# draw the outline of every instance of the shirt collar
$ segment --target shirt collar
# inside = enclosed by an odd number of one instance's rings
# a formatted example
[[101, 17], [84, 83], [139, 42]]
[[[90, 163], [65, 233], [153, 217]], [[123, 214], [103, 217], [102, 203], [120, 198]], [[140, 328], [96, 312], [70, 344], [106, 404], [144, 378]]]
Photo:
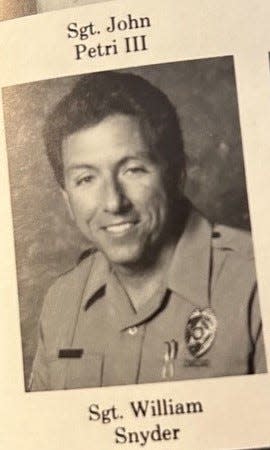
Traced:
[[[186, 300], [202, 308], [208, 306], [209, 294], [209, 286], [211, 251], [211, 242], [212, 228], [208, 221], [197, 211], [192, 209], [189, 214], [185, 228], [177, 244], [167, 277], [167, 288], [175, 292]], [[82, 305], [87, 308], [87, 304], [96, 293], [100, 289], [107, 284], [108, 279], [112, 280], [112, 274], [109, 263], [101, 252], [97, 252], [93, 257], [94, 259], [89, 276], [87, 280], [82, 299]], [[157, 309], [160, 305], [160, 297], [156, 305]], [[149, 310], [153, 311], [154, 305], [151, 304]], [[127, 304], [126, 308], [131, 312], [131, 308]]]
[[111, 269], [109, 263], [102, 253], [98, 252], [94, 256], [94, 260], [91, 266], [90, 273], [87, 280], [82, 298], [82, 306], [86, 312], [96, 300], [105, 295], [107, 295], [110, 303], [117, 312], [118, 323], [119, 329], [123, 330], [131, 326], [134, 326], [146, 321], [159, 311], [168, 300], [165, 287], [159, 289], [151, 299], [137, 312], [134, 309], [130, 303], [127, 295]]
[[85, 287], [82, 299], [82, 304], [85, 310], [87, 311], [92, 298], [103, 286], [106, 286], [107, 279], [110, 272], [110, 268], [109, 264], [107, 260], [101, 252], [96, 252], [93, 256], [93, 262], [91, 265], [90, 271]]
[[210, 223], [196, 210], [192, 209], [187, 220], [187, 223], [182, 235], [178, 242], [168, 273], [168, 287], [187, 300], [199, 307], [203, 307], [207, 306], [209, 299], [209, 284], [211, 257], [211, 243], [212, 229]]
[[117, 311], [117, 322], [119, 329], [123, 330], [146, 322], [155, 316], [169, 300], [169, 296], [165, 295], [166, 289], [161, 287], [136, 311], [131, 302], [130, 298], [122, 285], [116, 276], [112, 272], [107, 285], [108, 302], [112, 305], [114, 310]]

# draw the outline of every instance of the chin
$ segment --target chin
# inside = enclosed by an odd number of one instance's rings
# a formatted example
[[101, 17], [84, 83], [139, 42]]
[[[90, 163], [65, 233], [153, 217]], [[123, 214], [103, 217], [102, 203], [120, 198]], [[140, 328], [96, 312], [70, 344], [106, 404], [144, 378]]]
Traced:
[[127, 247], [127, 248], [120, 250], [116, 250], [112, 252], [107, 252], [104, 250], [102, 250], [108, 260], [113, 264], [115, 264], [125, 266], [131, 266], [137, 264], [141, 260], [143, 252], [138, 250], [134, 251], [133, 249], [133, 251]]

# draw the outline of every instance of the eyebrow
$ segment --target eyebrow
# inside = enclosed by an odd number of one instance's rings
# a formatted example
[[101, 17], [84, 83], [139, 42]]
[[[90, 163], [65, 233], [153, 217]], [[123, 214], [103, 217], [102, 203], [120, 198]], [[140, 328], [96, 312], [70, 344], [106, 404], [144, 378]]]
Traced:
[[141, 159], [141, 157], [145, 157], [147, 156], [149, 160], [150, 160], [148, 152], [142, 152], [136, 156], [127, 156], [123, 158], [119, 161], [117, 165], [120, 166], [125, 164], [130, 161], [133, 161]]
[[69, 173], [75, 170], [80, 170], [84, 169], [97, 170], [97, 167], [94, 166], [89, 164], [71, 164], [71, 165], [67, 167], [66, 172]]

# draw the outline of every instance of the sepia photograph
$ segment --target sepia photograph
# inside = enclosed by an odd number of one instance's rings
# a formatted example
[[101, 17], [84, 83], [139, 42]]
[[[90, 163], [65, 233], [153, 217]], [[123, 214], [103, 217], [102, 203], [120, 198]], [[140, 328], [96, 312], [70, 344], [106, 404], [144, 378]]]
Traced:
[[26, 391], [43, 391], [136, 384], [254, 374], [267, 372], [245, 177], [233, 56], [227, 56], [154, 65], [45, 80], [3, 88], [4, 117], [8, 159], [15, 244], [25, 386]]
[[20, 17], [41, 13], [51, 11], [69, 8], [74, 8], [80, 6], [104, 2], [112, 0], [1, 0], [0, 11], [0, 20], [8, 20]]

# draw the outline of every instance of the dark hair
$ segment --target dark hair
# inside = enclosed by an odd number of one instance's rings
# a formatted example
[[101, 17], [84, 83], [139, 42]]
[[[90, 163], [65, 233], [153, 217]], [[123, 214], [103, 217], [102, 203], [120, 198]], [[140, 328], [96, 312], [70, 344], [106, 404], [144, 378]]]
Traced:
[[44, 136], [48, 157], [54, 171], [57, 180], [63, 188], [64, 182], [62, 155], [62, 143], [63, 139], [81, 129], [97, 124], [107, 117], [116, 114], [124, 114], [136, 117], [139, 122], [145, 141], [151, 152], [157, 152], [162, 161], [167, 164], [172, 182], [184, 177], [185, 171], [185, 160], [182, 135], [176, 110], [164, 93], [147, 81], [139, 76], [129, 73], [107, 72], [89, 74], [79, 79], [69, 94], [64, 97], [56, 106], [47, 119], [44, 128]]

